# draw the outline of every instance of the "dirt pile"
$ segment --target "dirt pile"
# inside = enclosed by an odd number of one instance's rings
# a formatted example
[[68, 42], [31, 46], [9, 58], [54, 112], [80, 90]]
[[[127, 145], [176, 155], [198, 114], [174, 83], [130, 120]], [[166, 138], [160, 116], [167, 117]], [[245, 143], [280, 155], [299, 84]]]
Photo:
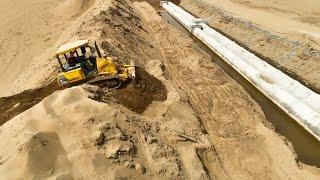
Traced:
[[[100, 87], [105, 90], [100, 89], [99, 93], [94, 99], [108, 103], [117, 103], [121, 104], [135, 112], [139, 113], [143, 113], [147, 108], [153, 101], [162, 101], [166, 100], [167, 96], [167, 92], [166, 88], [162, 82], [142, 69], [136, 66], [136, 78], [132, 83], [131, 81], [125, 82], [119, 88], [115, 89], [106, 89], [106, 87]], [[56, 80], [52, 81], [52, 82], [45, 86], [38, 88], [24, 91], [18, 94], [6, 97], [0, 97], [0, 112], [2, 112], [0, 115], [0, 125], [4, 124], [8, 120], [30, 108], [38, 103], [44, 98], [50, 95], [56, 91], [64, 89], [71, 86], [59, 86]]]
[[[160, 17], [154, 8], [147, 3], [124, 0], [111, 0], [109, 1], [96, 1], [92, 7], [92, 11], [84, 21], [79, 23], [73, 34], [73, 38], [95, 39], [101, 44], [106, 54], [117, 57], [119, 62], [134, 60], [139, 67], [137, 71], [137, 79], [131, 84], [126, 84], [120, 89], [109, 89], [86, 85], [69, 88], [47, 95], [55, 86], [46, 90], [28, 91], [15, 97], [0, 100], [4, 104], [8, 104], [4, 110], [7, 114], [14, 113], [5, 118], [13, 118], [0, 126], [0, 174], [5, 179], [41, 179], [46, 178], [89, 179], [241, 179], [318, 179], [320, 174], [318, 169], [297, 162], [296, 156], [289, 143], [282, 138], [268, 125], [261, 109], [245, 91], [242, 87], [229, 77], [223, 70], [213, 63], [211, 57], [197, 46], [189, 36], [177, 30]], [[14, 110], [18, 103], [25, 104], [30, 103], [29, 109]], [[41, 99], [31, 98], [30, 95], [41, 95]], [[46, 76], [41, 79], [46, 82]]]
[[[101, 46], [105, 51], [108, 55], [115, 56], [122, 61], [126, 61], [133, 60], [141, 67], [143, 67], [147, 59], [152, 59], [154, 52], [152, 44], [144, 37], [148, 32], [143, 28], [141, 23], [141, 19], [130, 5], [128, 1], [119, 0], [113, 2], [114, 6], [109, 9], [107, 13], [103, 13], [98, 21], [104, 22], [102, 29], [102, 36], [103, 40]], [[147, 54], [145, 50], [141, 49], [147, 48], [151, 51]]]
[[[80, 87], [74, 87], [57, 92], [45, 98], [38, 104], [14, 118], [0, 127], [0, 137], [5, 140], [0, 142], [0, 172], [3, 178], [63, 178], [61, 177], [78, 179], [87, 178], [128, 178], [144, 179], [155, 178], [184, 179], [186, 175], [180, 157], [179, 145], [172, 146], [169, 142], [175, 142], [175, 138], [161, 136], [167, 134], [173, 134], [167, 131], [168, 126], [160, 125], [160, 117], [156, 116], [152, 119], [134, 114], [120, 106], [113, 106], [90, 99], [98, 94], [99, 88], [92, 86], [84, 86], [84, 89]], [[193, 125], [193, 133], [200, 132], [196, 125], [189, 121], [188, 123]], [[184, 119], [174, 120], [183, 124]], [[183, 134], [192, 132], [186, 129]], [[184, 135], [183, 138], [191, 135]]]
[[[148, 57], [142, 55], [137, 62], [149, 67], [147, 72], [142, 68], [137, 70], [137, 78], [135, 82], [126, 86], [119, 90], [124, 92], [116, 94], [116, 90], [108, 91], [115, 94], [111, 99], [117, 97], [126, 104], [126, 99], [131, 101], [130, 95], [134, 100], [128, 106], [138, 103], [140, 112], [145, 109], [144, 116], [137, 115], [123, 106], [113, 102], [99, 102], [97, 97], [101, 97], [102, 88], [90, 86], [85, 88], [75, 87], [56, 92], [45, 98], [41, 102], [2, 125], [0, 137], [6, 139], [0, 143], [0, 173], [7, 178], [76, 178], [74, 179], [99, 177], [112, 179], [123, 178], [146, 179], [154, 178], [163, 179], [184, 179], [188, 176], [198, 177], [207, 176], [201, 165], [201, 161], [197, 158], [196, 149], [206, 147], [208, 143], [199, 123], [189, 106], [181, 100], [178, 93], [163, 76], [163, 68], [152, 52], [158, 51], [146, 43], [141, 45], [144, 49], [140, 48], [141, 55], [145, 50]], [[42, 157], [41, 168], [32, 165], [38, 158]], [[142, 31], [138, 39], [147, 39]], [[149, 74], [151, 72], [158, 72], [156, 77]], [[120, 31], [113, 31], [118, 36]], [[48, 154], [48, 157], [43, 157], [42, 154]], [[126, 38], [121, 38], [126, 44]], [[139, 54], [131, 57], [138, 58]], [[13, 141], [9, 140], [14, 137]]]
[[55, 14], [62, 17], [68, 18], [72, 18], [79, 15], [85, 11], [93, 5], [95, 0], [65, 0], [55, 8]]
[[112, 90], [104, 99], [106, 100], [110, 98], [114, 98], [115, 102], [121, 104], [138, 113], [143, 113], [147, 108], [153, 101], [165, 101], [167, 97], [167, 92], [166, 88], [162, 82], [146, 72], [144, 70], [137, 67], [136, 71], [137, 75], [135, 80], [131, 83], [129, 82], [118, 89]]

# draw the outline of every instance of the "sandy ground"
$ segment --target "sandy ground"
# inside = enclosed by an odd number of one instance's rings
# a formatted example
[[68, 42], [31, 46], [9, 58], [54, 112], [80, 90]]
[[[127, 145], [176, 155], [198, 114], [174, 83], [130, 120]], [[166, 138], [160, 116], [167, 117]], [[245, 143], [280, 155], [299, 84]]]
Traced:
[[[0, 69], [1, 75], [0, 92], [0, 96], [11, 95], [13, 91], [19, 92], [14, 85], [17, 82], [21, 84], [27, 84], [25, 79], [30, 77], [25, 77], [24, 71], [34, 65], [38, 65], [39, 61], [37, 58], [48, 60], [53, 57], [53, 53], [56, 47], [55, 43], [58, 41], [62, 31], [66, 29], [84, 11], [92, 5], [93, 0], [43, 0], [0, 0], [0, 19], [1, 23], [0, 28]], [[51, 51], [49, 47], [53, 47]], [[45, 56], [45, 52], [49, 51]]]
[[[205, 167], [211, 172], [210, 177], [221, 179], [227, 178], [236, 179], [247, 178], [260, 179], [279, 179], [288, 178], [288, 174], [299, 169], [298, 167], [294, 168], [295, 161], [287, 162], [289, 164], [284, 164], [280, 157], [288, 159], [293, 157], [288, 147], [280, 146], [281, 138], [264, 125], [265, 117], [261, 111], [248, 95], [247, 96], [243, 89], [232, 80], [216, 65], [211, 62], [211, 59], [193, 45], [195, 43], [186, 35], [178, 32], [174, 29], [162, 23], [162, 19], [154, 13], [146, 10], [146, 6], [142, 6], [142, 11], [150, 26], [155, 34], [155, 40], [159, 45], [164, 57], [163, 61], [168, 71], [172, 76], [172, 81], [187, 95], [189, 102], [201, 120], [209, 136], [210, 140], [213, 144], [215, 148], [208, 150], [204, 150], [204, 153], [199, 153], [203, 159]], [[283, 169], [289, 170], [288, 173], [280, 172], [278, 170]], [[273, 156], [277, 154], [280, 156]], [[298, 178], [294, 176], [291, 178]], [[299, 174], [305, 174], [301, 172]]]
[[9, 90], [11, 85], [27, 65], [31, 63], [33, 58], [38, 55], [47, 47], [53, 44], [53, 43], [58, 36], [55, 32], [60, 30], [65, 27], [63, 19], [59, 20], [54, 14], [54, 9], [62, 1], [54, 1], [50, 0], [42, 1], [38, 1], [2, 0], [0, 3], [0, 12], [1, 10], [0, 19], [1, 23], [0, 32], [0, 41], [1, 45], [0, 52], [0, 69], [1, 75], [0, 96], [9, 95]]
[[[134, 60], [139, 67], [137, 72], [138, 76], [134, 82], [115, 90], [85, 85], [62, 89], [51, 83], [51, 75], [57, 73], [56, 69], [47, 66], [56, 66], [56, 62], [37, 57], [37, 64], [24, 71], [24, 79], [14, 84], [16, 88], [22, 90], [31, 87], [44, 86], [5, 98], [0, 98], [0, 140], [0, 176], [6, 179], [152, 179], [319, 179], [320, 173], [319, 169], [303, 164], [296, 159], [296, 155], [289, 142], [275, 132], [266, 119], [261, 109], [242, 87], [213, 62], [210, 56], [195, 44], [192, 38], [166, 22], [150, 4], [143, 2], [134, 2], [123, 0], [96, 0], [87, 11], [82, 12], [81, 17], [73, 21], [75, 27], [66, 29], [61, 33], [65, 35], [54, 44], [65, 42], [68, 36], [72, 39], [85, 38], [97, 40], [106, 54], [117, 57], [119, 61]], [[63, 2], [57, 9], [70, 6], [70, 2]], [[49, 51], [39, 56], [47, 57]], [[50, 68], [43, 71], [43, 67]]]
[[275, 0], [271, 1], [267, 0], [205, 0], [205, 1], [218, 7], [238, 17], [246, 19], [253, 22], [253, 23], [268, 29], [268, 30], [285, 36], [291, 38], [295, 38], [309, 42], [319, 49], [320, 49], [320, 2], [317, 0], [307, 0], [303, 1], [297, 0]]

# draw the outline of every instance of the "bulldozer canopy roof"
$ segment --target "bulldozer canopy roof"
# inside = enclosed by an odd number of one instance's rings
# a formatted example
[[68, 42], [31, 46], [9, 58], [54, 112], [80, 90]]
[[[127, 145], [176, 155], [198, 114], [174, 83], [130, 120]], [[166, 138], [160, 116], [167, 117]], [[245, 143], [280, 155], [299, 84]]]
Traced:
[[88, 44], [88, 40], [80, 40], [70, 43], [62, 45], [59, 47], [56, 53], [56, 55], [61, 55], [74, 50], [82, 46], [84, 46]]

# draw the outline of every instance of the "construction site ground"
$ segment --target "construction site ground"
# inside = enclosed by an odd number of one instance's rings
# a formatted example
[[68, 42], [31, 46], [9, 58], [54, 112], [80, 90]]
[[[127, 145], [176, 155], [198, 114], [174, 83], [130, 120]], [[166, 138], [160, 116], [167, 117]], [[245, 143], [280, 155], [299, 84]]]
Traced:
[[[0, 178], [8, 179], [188, 179], [319, 179], [320, 175], [318, 155], [311, 155], [302, 159], [290, 140], [278, 133], [276, 125], [269, 121], [269, 116], [264, 108], [248, 90], [221, 67], [213, 55], [209, 53], [191, 36], [171, 23], [164, 17], [158, 1], [103, 0], [87, 1], [65, 0], [53, 8], [60, 12], [76, 2], [85, 4], [84, 9], [75, 8], [76, 12], [65, 11], [71, 18], [63, 17], [73, 25], [62, 29], [60, 38], [41, 53], [17, 77], [10, 91], [11, 96], [0, 98]], [[62, 43], [77, 39], [96, 40], [106, 54], [115, 58], [119, 63], [134, 60], [137, 66], [137, 77], [134, 81], [124, 84], [118, 89], [111, 89], [84, 84], [71, 87], [59, 87], [54, 79], [58, 72], [58, 64], [52, 57], [53, 49]], [[191, 12], [201, 15], [204, 11], [199, 11], [200, 4], [186, 0], [180, 4]], [[317, 152], [320, 144], [315, 144], [311, 152]], [[309, 142], [316, 143], [312, 140], [304, 140]]]

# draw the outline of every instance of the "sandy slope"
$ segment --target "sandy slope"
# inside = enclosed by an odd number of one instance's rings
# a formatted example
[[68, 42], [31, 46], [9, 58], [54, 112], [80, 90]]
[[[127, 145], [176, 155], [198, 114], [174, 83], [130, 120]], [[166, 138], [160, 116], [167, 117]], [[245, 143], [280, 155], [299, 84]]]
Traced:
[[271, 1], [267, 0], [212, 0], [205, 0], [206, 2], [211, 3], [218, 7], [223, 9], [232, 14], [237, 16], [251, 21], [271, 31], [278, 33], [287, 37], [299, 39], [314, 44], [319, 50], [320, 48], [320, 1], [316, 0], [306, 0], [302, 1], [298, 0], [275, 0]]
[[[35, 58], [40, 55], [55, 43], [59, 39], [61, 32], [85, 10], [92, 5], [93, 0], [31, 0], [1, 0], [0, 3], [0, 60], [0, 76], [1, 80], [0, 87], [0, 96], [10, 95], [14, 82], [22, 76], [24, 70], [26, 70], [30, 65], [39, 63]], [[53, 55], [53, 50], [48, 55], [40, 57], [48, 61]]]
[[[122, 178], [145, 179], [184, 179], [188, 177], [207, 179], [208, 175], [196, 153], [196, 149], [209, 147], [207, 136], [201, 129], [201, 125], [189, 105], [183, 101], [178, 93], [163, 76], [163, 72], [160, 67], [159, 61], [152, 61], [146, 68], [164, 82], [168, 92], [168, 96], [164, 102], [154, 102], [142, 116], [134, 113], [123, 107], [113, 103], [108, 99], [108, 105], [98, 98], [99, 89], [95, 87], [76, 87], [57, 92], [49, 96], [30, 109], [22, 113], [0, 127], [0, 138], [4, 140], [0, 141], [0, 174], [3, 179], [41, 179], [46, 178], [61, 179], [117, 179]], [[144, 101], [145, 97], [140, 97], [139, 101]], [[125, 94], [130, 97], [136, 94]]]
[[[0, 142], [0, 171], [1, 177], [8, 178], [41, 179], [45, 178], [86, 179], [90, 178], [101, 179], [131, 178], [142, 179], [183, 179], [188, 176], [199, 178], [208, 176], [196, 154], [196, 148], [204, 148], [208, 146], [207, 136], [202, 132], [201, 125], [189, 105], [181, 99], [180, 95], [164, 77], [164, 73], [161, 67], [161, 63], [155, 59], [150, 61], [154, 51], [141, 37], [137, 36], [138, 32], [134, 29], [136, 36], [129, 30], [125, 40], [142, 41], [139, 45], [147, 49], [141, 49], [137, 57], [142, 57], [141, 63], [149, 61], [145, 68], [164, 82], [168, 93], [168, 98], [165, 92], [166, 101], [152, 104], [145, 112], [144, 116], [140, 116], [117, 104], [110, 102], [110, 97], [106, 97], [108, 104], [92, 100], [100, 96], [96, 88], [87, 88], [90, 92], [79, 87], [68, 89], [52, 94], [30, 109], [22, 113], [0, 127], [0, 137], [5, 140]], [[79, 36], [85, 35], [89, 38], [96, 35], [100, 38], [107, 31], [111, 31], [114, 35], [108, 34], [111, 38], [124, 37], [123, 28], [130, 24], [132, 28], [142, 27], [137, 16], [132, 12], [123, 16], [118, 15], [124, 13], [120, 9], [127, 11], [128, 6], [124, 7], [121, 3], [117, 3], [117, 7], [108, 10], [107, 6], [97, 6], [103, 9], [98, 9], [96, 14], [79, 29]], [[153, 93], [156, 99], [163, 96], [155, 94], [162, 88], [152, 86], [157, 83], [151, 81], [146, 83], [135, 86], [130, 85], [114, 95], [115, 100], [128, 106], [128, 108], [136, 109], [136, 104], [123, 102], [122, 95], [125, 99], [132, 98], [132, 102], [140, 103], [146, 101], [146, 95], [140, 93], [134, 88], [140, 88], [139, 91]], [[114, 21], [108, 24], [119, 28], [105, 27], [105, 16], [113, 16]], [[11, 109], [24, 106], [24, 102], [19, 103], [19, 99], [14, 98], [16, 103]], [[137, 45], [137, 43], [122, 42], [126, 45]], [[19, 96], [28, 98], [28, 92]], [[134, 55], [135, 49], [131, 49], [130, 55]], [[94, 29], [99, 29], [99, 33], [95, 33]], [[41, 71], [36, 75], [44, 75]], [[38, 94], [33, 94], [36, 99]], [[142, 53], [149, 57], [143, 57]]]
[[[118, 57], [121, 61], [134, 60], [140, 67], [136, 81], [116, 90], [111, 90], [88, 86], [75, 87], [55, 92], [44, 99], [44, 94], [52, 91], [55, 86], [43, 86], [44, 89], [27, 91], [15, 96], [0, 99], [1, 104], [11, 99], [14, 103], [4, 109], [4, 113], [21, 113], [11, 119], [6, 116], [6, 122], [0, 128], [0, 176], [9, 179], [42, 179], [46, 178], [59, 179], [217, 179], [319, 179], [319, 169], [305, 165], [296, 161], [296, 155], [291, 146], [269, 126], [261, 109], [238, 83], [229, 77], [220, 67], [213, 63], [211, 57], [197, 46], [189, 36], [179, 31], [162, 19], [148, 3], [134, 3], [124, 0], [97, 0], [88, 11], [82, 13], [81, 17], [74, 21], [75, 26], [60, 33], [65, 34], [55, 45], [71, 39], [83, 38], [96, 39], [108, 55]], [[49, 83], [48, 77], [56, 72], [54, 68], [42, 70], [56, 64], [39, 58], [40, 64], [34, 65], [27, 71], [23, 72], [24, 80], [14, 86], [24, 90], [24, 85], [35, 87], [38, 81]], [[22, 106], [28, 106], [28, 100], [36, 105], [25, 111]], [[40, 56], [47, 57], [52, 48]], [[69, 2], [57, 8], [68, 7]], [[30, 99], [30, 93], [36, 97]], [[36, 78], [32, 75], [36, 71]]]
[[53, 43], [58, 36], [56, 32], [66, 26], [61, 23], [64, 22], [53, 15], [54, 8], [62, 1], [44, 0], [46, 1], [38, 0], [39, 1], [4, 0], [0, 1], [0, 19], [1, 23], [0, 32], [0, 41], [1, 45], [0, 52], [0, 67], [1, 77], [0, 94], [1, 96], [9, 94], [9, 89], [13, 82], [20, 74], [27, 65], [32, 62], [33, 58], [38, 55], [47, 47], [53, 44]]

